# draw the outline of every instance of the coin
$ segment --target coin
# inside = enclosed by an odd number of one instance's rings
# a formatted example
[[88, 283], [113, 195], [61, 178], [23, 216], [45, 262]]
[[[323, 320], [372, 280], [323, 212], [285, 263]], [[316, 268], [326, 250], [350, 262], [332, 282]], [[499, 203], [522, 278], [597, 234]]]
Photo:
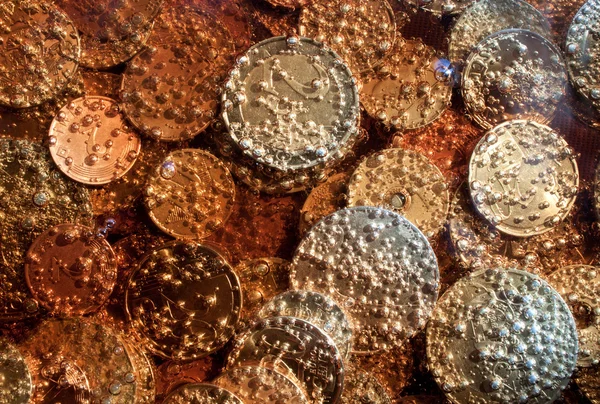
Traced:
[[167, 156], [164, 161], [149, 174], [144, 192], [146, 208], [151, 219], [162, 231], [174, 237], [190, 239], [199, 239], [207, 237], [226, 222], [231, 213], [235, 194], [235, 187], [231, 175], [223, 163], [211, 154], [199, 149], [183, 149], [174, 151]]
[[142, 346], [138, 345], [136, 341], [125, 341], [124, 339], [123, 343], [126, 350], [131, 359], [134, 368], [136, 373], [136, 384], [135, 403], [146, 404], [155, 404], [156, 400], [156, 384], [153, 364], [146, 355]]
[[440, 170], [421, 154], [408, 150], [394, 148], [380, 151], [366, 158], [357, 168], [352, 175], [348, 184], [348, 206], [379, 206], [399, 213], [418, 227], [427, 237], [432, 238], [442, 230], [445, 223], [449, 205], [448, 187]]
[[449, 63], [438, 58], [434, 49], [426, 45], [420, 40], [399, 40], [395, 47], [396, 52], [391, 55], [374, 73], [366, 76], [363, 80], [361, 91], [361, 101], [369, 115], [389, 126], [399, 129], [414, 129], [425, 126], [438, 119], [450, 103], [452, 88], [446, 74], [449, 70]]
[[323, 183], [312, 189], [305, 201], [300, 214], [299, 231], [300, 235], [304, 235], [312, 226], [324, 217], [329, 215], [342, 208], [345, 207], [346, 197], [346, 190], [348, 181], [351, 176], [347, 173], [339, 173], [331, 176]]
[[461, 13], [475, 1], [473, 0], [408, 0], [408, 3], [419, 7], [431, 12], [436, 15], [457, 15]]
[[167, 360], [158, 367], [156, 372], [157, 376], [156, 378], [157, 402], [163, 402], [165, 397], [173, 391], [183, 385], [190, 383], [202, 383], [213, 379], [217, 376], [216, 363], [212, 355], [187, 363], [182, 363], [177, 361]]
[[259, 317], [265, 318], [269, 317], [286, 316], [302, 319], [318, 327], [333, 339], [336, 345], [342, 358], [347, 358], [352, 348], [352, 326], [344, 311], [338, 305], [334, 300], [327, 296], [320, 293], [301, 290], [295, 291], [287, 291], [276, 296], [264, 305], [259, 313]]
[[53, 98], [64, 89], [72, 79], [77, 69], [80, 53], [79, 37], [76, 28], [68, 16], [51, 4], [36, 0], [7, 0], [0, 3], [0, 25], [3, 37], [0, 45], [4, 49], [0, 53], [0, 104], [15, 108], [24, 108], [39, 105]]
[[291, 284], [294, 289], [312, 290], [328, 295], [338, 302], [352, 320], [354, 328], [353, 350], [364, 353], [386, 350], [399, 345], [425, 325], [437, 298], [439, 274], [435, 255], [425, 236], [412, 224], [398, 213], [375, 207], [355, 207], [339, 211], [321, 220], [307, 233], [296, 250], [291, 268]]
[[242, 400], [246, 404], [262, 404], [271, 403], [275, 404], [286, 403], [298, 404], [309, 403], [302, 390], [295, 382], [282, 374], [267, 368], [255, 366], [242, 366], [225, 371], [219, 377], [214, 380], [214, 384], [230, 391]]
[[56, 164], [63, 173], [76, 181], [90, 185], [100, 185], [108, 183], [122, 176], [133, 167], [141, 148], [141, 141], [137, 135], [126, 123], [120, 112], [117, 102], [109, 98], [101, 96], [86, 96], [75, 100], [60, 110], [53, 121], [50, 130], [48, 140], [52, 157]]
[[158, 356], [179, 360], [193, 360], [207, 355], [222, 347], [233, 334], [235, 326], [240, 314], [242, 299], [239, 280], [228, 263], [214, 250], [204, 245], [174, 241], [167, 243], [151, 252], [141, 259], [129, 280], [125, 298], [125, 304], [128, 317], [139, 331], [148, 339], [146, 349]]
[[508, 29], [493, 34], [482, 40], [466, 61], [462, 81], [462, 95], [467, 109], [475, 123], [485, 129], [489, 129], [505, 121], [513, 119], [523, 119], [534, 120], [541, 123], [548, 123], [553, 117], [557, 107], [564, 95], [567, 82], [566, 70], [559, 50], [548, 40], [536, 33], [521, 29]]
[[187, 404], [191, 403], [196, 404], [243, 404], [243, 401], [238, 398], [232, 393], [222, 388], [209, 384], [199, 384], [194, 383], [184, 385], [179, 388], [166, 397], [162, 404]]
[[299, 31], [300, 35], [313, 38], [317, 41], [326, 43], [347, 62], [352, 72], [360, 73], [370, 69], [382, 62], [387, 55], [392, 51], [396, 35], [396, 22], [393, 10], [387, 0], [335, 0], [327, 2], [315, 2], [302, 8], [299, 23]]
[[340, 402], [343, 404], [363, 403], [376, 404], [392, 404], [392, 401], [377, 379], [370, 374], [358, 369], [352, 369], [346, 373], [344, 389]]
[[545, 403], [555, 401], [568, 383], [576, 364], [578, 347], [575, 323], [567, 305], [556, 291], [542, 279], [527, 272], [511, 269], [498, 268], [478, 271], [458, 281], [440, 298], [427, 328], [427, 353], [430, 369], [438, 384], [453, 403], [474, 402], [485, 403], [498, 402], [513, 402]]
[[480, 141], [473, 152], [469, 165], [469, 189], [474, 205], [478, 212], [499, 230], [504, 233], [518, 237], [526, 237], [545, 233], [560, 223], [572, 208], [576, 197], [579, 183], [579, 177], [575, 154], [563, 138], [549, 127], [531, 121], [516, 120], [503, 123], [490, 130]]
[[226, 28], [211, 15], [189, 6], [167, 7], [158, 19], [148, 43], [148, 48], [131, 60], [123, 76], [121, 91], [124, 112], [133, 125], [146, 135], [164, 141], [178, 141], [190, 139], [205, 129], [214, 118], [217, 105], [217, 92], [223, 78], [226, 67], [230, 64], [234, 49], [230, 34]]
[[260, 321], [236, 339], [234, 348], [227, 358], [227, 369], [242, 366], [260, 366], [273, 369], [292, 379], [296, 378], [301, 384], [311, 402], [327, 404], [332, 404], [338, 401], [342, 392], [344, 375], [342, 358], [339, 353], [333, 340], [317, 327], [303, 320], [291, 317], [271, 317]]
[[20, 351], [10, 342], [0, 338], [0, 403], [23, 404], [29, 403], [33, 389], [30, 371], [26, 362]]

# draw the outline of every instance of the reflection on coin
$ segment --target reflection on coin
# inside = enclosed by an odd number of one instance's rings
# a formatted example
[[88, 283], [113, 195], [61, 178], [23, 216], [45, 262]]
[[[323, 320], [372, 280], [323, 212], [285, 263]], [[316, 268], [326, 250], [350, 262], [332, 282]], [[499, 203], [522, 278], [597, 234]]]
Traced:
[[50, 152], [56, 164], [63, 173], [76, 181], [90, 185], [99, 185], [108, 183], [122, 176], [134, 165], [141, 148], [141, 141], [135, 132], [130, 129], [120, 112], [117, 102], [109, 98], [100, 96], [87, 96], [75, 100], [60, 110], [54, 119], [50, 128], [49, 137]]
[[568, 383], [576, 364], [578, 347], [575, 323], [568, 307], [557, 292], [537, 276], [518, 270], [500, 268], [479, 271], [459, 280], [440, 298], [427, 328], [427, 354], [431, 371], [437, 382], [450, 400], [455, 403], [474, 402], [484, 403], [499, 402], [546, 403], [555, 401]]
[[24, 358], [17, 348], [12, 343], [0, 338], [0, 403], [21, 404], [28, 404], [31, 397], [33, 388], [32, 384], [31, 375], [27, 364]]
[[199, 149], [181, 149], [170, 153], [162, 163], [149, 174], [144, 192], [145, 196], [145, 205], [152, 220], [162, 231], [174, 237], [190, 239], [198, 239], [205, 238], [223, 225], [230, 215], [235, 195], [235, 187], [231, 175], [225, 166], [214, 155]]
[[339, 173], [329, 177], [325, 182], [312, 189], [305, 201], [300, 213], [299, 232], [302, 236], [315, 224], [324, 217], [329, 215], [342, 208], [345, 207], [346, 195], [346, 186], [350, 177], [349, 173]]
[[579, 178], [575, 155], [564, 139], [550, 128], [532, 121], [517, 120], [506, 122], [490, 130], [480, 141], [472, 154], [469, 166], [469, 189], [475, 208], [482, 215], [501, 232], [518, 237], [526, 237], [547, 232], [560, 223], [572, 208], [577, 194]]
[[291, 273], [291, 282], [294, 289], [313, 290], [330, 296], [342, 306], [353, 322], [354, 332], [353, 350], [361, 352], [373, 352], [401, 345], [404, 341], [425, 325], [437, 298], [439, 274], [435, 255], [425, 236], [412, 224], [399, 214], [384, 209], [371, 207], [355, 207], [339, 211], [323, 219], [310, 230], [301, 242], [294, 256]]
[[557, 106], [565, 94], [567, 75], [563, 60], [558, 49], [549, 41], [536, 33], [520, 29], [508, 29], [493, 34], [481, 41], [468, 58], [465, 65], [462, 84], [462, 93], [467, 109], [476, 123], [484, 129], [489, 129], [502, 122], [513, 119], [528, 119], [547, 124], [553, 117]]
[[243, 366], [260, 366], [273, 369], [293, 380], [297, 379], [301, 384], [311, 402], [327, 404], [333, 404], [339, 400], [343, 387], [343, 362], [333, 340], [317, 327], [303, 320], [291, 317], [274, 317], [261, 320], [249, 330], [237, 338], [235, 345], [227, 360], [228, 368]]
[[164, 362], [157, 368], [156, 387], [157, 394], [156, 401], [162, 402], [166, 395], [185, 384], [192, 383], [202, 383], [213, 379], [217, 374], [214, 357], [210, 356], [209, 356], [187, 363], [176, 361], [168, 360]]
[[213, 383], [233, 393], [242, 400], [246, 404], [284, 404], [282, 403], [300, 404], [309, 403], [302, 390], [295, 382], [282, 374], [268, 368], [253, 366], [243, 366], [234, 368], [224, 372]]
[[445, 223], [449, 205], [448, 187], [440, 170], [435, 166], [424, 156], [413, 151], [395, 148], [383, 150], [365, 159], [354, 172], [348, 184], [348, 206], [380, 206], [399, 213], [418, 227], [427, 237], [431, 238], [441, 231]]
[[131, 359], [136, 375], [136, 399], [135, 403], [144, 404], [155, 404], [156, 400], [156, 384], [153, 364], [145, 353], [142, 346], [138, 345], [136, 341], [123, 340], [123, 343], [126, 350]]
[[374, 404], [392, 404], [392, 401], [377, 379], [370, 374], [356, 368], [352, 368], [346, 372], [344, 382], [344, 389], [340, 403], [343, 404], [365, 403]]
[[38, 105], [53, 98], [66, 87], [73, 77], [78, 66], [80, 47], [77, 30], [68, 16], [51, 4], [35, 0], [5, 0], [0, 5], [0, 24], [3, 36], [1, 44], [4, 48], [0, 54], [0, 104], [16, 108], [25, 108]]
[[244, 404], [243, 401], [238, 398], [232, 393], [222, 388], [209, 384], [186, 384], [171, 393], [163, 402], [163, 404], [238, 404]]
[[560, 269], [554, 272], [548, 277], [548, 281], [560, 294], [570, 307], [576, 322], [578, 330], [579, 350], [577, 365], [581, 367], [588, 367], [597, 366], [600, 362], [600, 272], [597, 267], [589, 265], [572, 265]]
[[239, 280], [226, 260], [214, 250], [201, 244], [170, 242], [154, 250], [143, 258], [130, 278], [125, 297], [127, 316], [148, 340], [146, 348], [156, 355], [179, 360], [193, 360], [209, 354], [222, 347], [233, 334], [235, 325], [239, 317], [242, 301]]
[[364, 78], [361, 90], [361, 102], [371, 116], [398, 129], [413, 129], [425, 126], [436, 120], [444, 111], [450, 103], [452, 88], [449, 84], [447, 73], [449, 68], [449, 62], [437, 58], [435, 50], [419, 40], [402, 40], [398, 39], [394, 52], [383, 65], [377, 68], [375, 73]]
[[429, 11], [437, 15], [454, 15], [462, 13], [465, 8], [466, 8], [474, 2], [474, 0], [406, 0], [411, 4], [413, 4]]

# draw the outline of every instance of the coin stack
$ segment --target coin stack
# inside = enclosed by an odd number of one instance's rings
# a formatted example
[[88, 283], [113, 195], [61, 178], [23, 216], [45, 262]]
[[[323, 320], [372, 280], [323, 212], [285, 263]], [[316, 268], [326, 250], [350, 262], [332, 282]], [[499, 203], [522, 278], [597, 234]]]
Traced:
[[600, 403], [600, 164], [596, 164], [600, 123], [599, 0], [561, 0], [553, 3], [497, 0], [3, 0], [0, 9], [0, 404], [267, 403], [459, 403]]

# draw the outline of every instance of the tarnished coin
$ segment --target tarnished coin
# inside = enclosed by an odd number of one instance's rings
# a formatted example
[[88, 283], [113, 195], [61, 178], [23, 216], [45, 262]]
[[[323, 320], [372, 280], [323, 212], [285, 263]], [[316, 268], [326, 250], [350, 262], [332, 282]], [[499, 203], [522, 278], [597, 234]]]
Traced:
[[238, 398], [232, 393], [224, 389], [211, 384], [195, 384], [193, 383], [184, 385], [171, 393], [163, 402], [163, 404], [244, 404], [243, 401]]
[[217, 104], [218, 88], [221, 84], [225, 70], [232, 62], [234, 51], [231, 35], [225, 27], [211, 15], [203, 12], [196, 8], [184, 5], [176, 7], [166, 7], [155, 24], [153, 32], [148, 42], [148, 48], [131, 60], [123, 76], [121, 91], [124, 111], [131, 123], [143, 133], [156, 139], [167, 141], [178, 141], [190, 139], [205, 129], [215, 117]]
[[560, 135], [548, 127], [531, 121], [516, 120], [503, 123], [488, 131], [475, 148], [469, 164], [469, 190], [475, 207], [479, 213], [502, 232], [517, 237], [526, 237], [545, 233], [560, 223], [572, 208], [577, 194], [579, 183], [578, 169], [574, 152]]
[[22, 354], [13, 344], [6, 340], [0, 338], [0, 403], [5, 404], [28, 404], [32, 395], [33, 386], [30, 372], [27, 364]]
[[289, 378], [298, 380], [305, 391], [310, 402], [326, 404], [332, 404], [338, 402], [342, 392], [344, 375], [343, 362], [333, 340], [317, 327], [303, 320], [291, 317], [273, 317], [261, 320], [249, 330], [237, 338], [234, 347], [227, 360], [227, 367], [232, 368], [242, 366], [260, 366], [270, 368], [281, 373]]
[[277, 371], [268, 368], [256, 366], [243, 366], [230, 369], [221, 374], [218, 378], [214, 380], [215, 384], [232, 392], [246, 404], [265, 404], [269, 403], [276, 404], [286, 403], [297, 404], [304, 404], [309, 402], [301, 388], [292, 380]]
[[462, 13], [468, 6], [472, 4], [475, 0], [407, 0], [409, 3], [429, 11], [436, 15], [456, 15]]
[[323, 183], [312, 189], [305, 201], [300, 214], [299, 231], [300, 235], [304, 235], [311, 227], [324, 217], [329, 215], [342, 208], [345, 207], [347, 187], [347, 184], [350, 177], [349, 173], [339, 173], [331, 176]]
[[226, 222], [231, 213], [235, 194], [235, 186], [231, 175], [223, 163], [211, 154], [199, 149], [181, 149], [170, 153], [163, 162], [150, 173], [144, 190], [145, 204], [151, 219], [162, 231], [174, 237], [189, 239], [199, 239], [207, 237]]
[[44, 1], [34, 0], [5, 0], [0, 5], [0, 31], [2, 36], [0, 58], [0, 104], [16, 108], [24, 108], [39, 105], [53, 98], [66, 88], [73, 77], [78, 66], [80, 51], [79, 37], [75, 26], [68, 16], [53, 5]]
[[476, 124], [485, 129], [490, 129], [502, 122], [513, 119], [527, 119], [547, 124], [553, 117], [557, 107], [564, 95], [567, 82], [567, 73], [559, 50], [548, 40], [536, 33], [521, 29], [508, 29], [493, 34], [482, 40], [468, 58], [465, 65], [462, 82], [462, 95], [467, 109]]
[[554, 272], [547, 278], [549, 283], [557, 290], [570, 307], [576, 322], [578, 331], [579, 351], [577, 365], [581, 367], [590, 367], [600, 365], [600, 272], [597, 266], [586, 265], [572, 265], [560, 269]]
[[224, 258], [214, 250], [204, 245], [174, 241], [166, 244], [152, 251], [141, 260], [130, 278], [125, 297], [125, 303], [128, 317], [143, 335], [148, 339], [146, 348], [155, 355], [178, 360], [193, 360], [209, 354], [222, 347], [232, 335], [241, 310], [242, 297], [238, 278]]
[[425, 236], [409, 221], [397, 213], [380, 208], [368, 207], [355, 207], [339, 211], [323, 219], [308, 232], [297, 249], [292, 263], [291, 284], [294, 289], [313, 290], [330, 296], [339, 303], [352, 319], [354, 330], [353, 350], [360, 352], [371, 352], [388, 349], [399, 345], [425, 325], [437, 298], [439, 273], [435, 255]]
[[344, 390], [340, 402], [342, 404], [366, 403], [373, 404], [392, 404], [392, 401], [377, 379], [370, 374], [358, 369], [354, 368], [346, 371], [344, 382]]
[[352, 72], [356, 74], [366, 71], [381, 63], [392, 50], [396, 36], [396, 22], [393, 10], [387, 0], [335, 0], [326, 2], [317, 1], [310, 5], [304, 7], [300, 15], [299, 34], [326, 43], [347, 62]]
[[342, 358], [347, 358], [352, 348], [352, 325], [344, 312], [333, 299], [320, 293], [300, 290], [298, 291], [288, 291], [278, 295], [265, 304], [259, 313], [259, 317], [264, 318], [268, 317], [285, 316], [293, 317], [302, 319], [318, 327], [333, 339], [337, 347]]
[[168, 360], [164, 362], [157, 368], [156, 387], [157, 394], [156, 401], [162, 403], [165, 397], [173, 391], [185, 384], [192, 383], [203, 383], [213, 379], [217, 376], [218, 372], [215, 360], [211, 355], [191, 362], [183, 363], [178, 361]]
[[440, 232], [445, 224], [449, 206], [449, 200], [448, 187], [440, 170], [421, 154], [413, 151], [394, 148], [380, 151], [365, 159], [357, 168], [351, 176], [348, 186], [348, 206], [379, 206], [399, 213], [418, 227], [429, 238], [433, 237]]
[[397, 129], [413, 129], [425, 126], [436, 120], [449, 106], [452, 90], [447, 74], [449, 67], [449, 63], [438, 58], [434, 49], [419, 40], [399, 40], [396, 44], [394, 53], [372, 74], [367, 75], [363, 80], [361, 91], [361, 101], [369, 115]]
[[51, 126], [48, 140], [51, 155], [60, 170], [75, 181], [90, 185], [102, 185], [121, 177], [132, 168], [140, 152], [141, 146], [141, 140], [125, 121], [121, 113], [117, 102], [109, 98], [101, 96], [87, 96], [75, 100], [60, 110], [54, 119]]
[[231, 141], [249, 157], [255, 161], [281, 172], [287, 173], [326, 165], [340, 160], [356, 140], [358, 134], [359, 106], [357, 85], [349, 69], [336, 53], [312, 39], [291, 36], [270, 38], [255, 45], [239, 58], [226, 83], [222, 98], [223, 116]]
[[527, 272], [511, 269], [498, 268], [479, 271], [461, 279], [447, 290], [438, 302], [427, 329], [427, 353], [430, 369], [438, 384], [453, 403], [479, 402], [544, 403], [553, 402], [567, 385], [576, 364], [578, 347], [575, 323], [567, 305], [553, 288], [538, 277]]

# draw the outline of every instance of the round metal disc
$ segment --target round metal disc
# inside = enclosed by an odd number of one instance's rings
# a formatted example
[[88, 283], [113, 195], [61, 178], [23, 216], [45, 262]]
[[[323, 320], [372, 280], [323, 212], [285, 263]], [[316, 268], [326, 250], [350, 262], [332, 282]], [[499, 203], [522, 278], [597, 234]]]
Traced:
[[31, 376], [29, 369], [24, 357], [14, 345], [6, 340], [0, 339], [0, 403], [21, 404], [28, 404], [32, 395], [33, 388]]
[[347, 173], [339, 173], [331, 176], [323, 183], [313, 188], [307, 197], [302, 207], [300, 214], [299, 231], [300, 235], [304, 235], [312, 226], [324, 217], [344, 207], [346, 199], [346, 190], [348, 181], [351, 176]]
[[239, 404], [244, 404], [244, 402], [232, 393], [224, 389], [211, 384], [200, 384], [190, 383], [180, 387], [167, 396], [163, 402], [163, 404]]

